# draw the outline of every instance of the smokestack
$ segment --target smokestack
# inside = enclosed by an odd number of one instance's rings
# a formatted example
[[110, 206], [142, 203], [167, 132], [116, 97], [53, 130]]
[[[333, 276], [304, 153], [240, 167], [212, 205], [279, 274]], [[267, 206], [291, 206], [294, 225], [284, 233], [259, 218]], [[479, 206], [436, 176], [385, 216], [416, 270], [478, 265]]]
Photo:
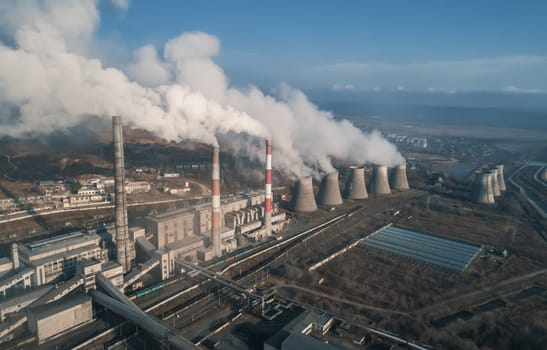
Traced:
[[11, 250], [11, 257], [14, 271], [15, 269], [16, 271], [19, 267], [20, 266], [19, 261], [18, 247], [17, 243], [12, 243]]
[[391, 174], [391, 183], [390, 181], [391, 188], [398, 190], [408, 190], [409, 188], [406, 172], [406, 163], [403, 163], [393, 168]]
[[[498, 170], [498, 182], [500, 189], [501, 192], [506, 191], [506, 187], [504, 179], [504, 164], [497, 164], [496, 167]], [[545, 172], [544, 173], [545, 175]]]
[[212, 180], [212, 221], [211, 230], [212, 238], [213, 254], [216, 258], [221, 255], [221, 216], [220, 193], [220, 170], [219, 149], [218, 145], [213, 148]]
[[373, 173], [372, 180], [370, 184], [370, 190], [369, 192], [377, 195], [392, 194], [389, 186], [387, 170], [387, 165], [375, 165]]
[[365, 179], [364, 168], [360, 167], [350, 167], [351, 172], [347, 181], [345, 191], [345, 197], [349, 199], [358, 200], [364, 199], [368, 198], [368, 193], [366, 187]]
[[115, 194], [115, 217], [116, 237], [115, 241], [117, 250], [117, 261], [122, 267], [124, 273], [128, 272], [131, 268], [131, 260], [129, 256], [128, 241], [128, 224], [126, 203], [125, 182], [124, 155], [122, 120], [121, 116], [112, 116], [113, 128], [114, 160]]
[[499, 178], [497, 165], [492, 165], [489, 167], [489, 171], [492, 175], [492, 182], [493, 192], [495, 197], [499, 197], [501, 194], [501, 190], [500, 185], [498, 180]]
[[271, 220], [272, 198], [272, 145], [270, 140], [266, 140], [266, 150], [265, 173], [265, 206], [264, 219], [265, 235], [270, 237], [271, 233]]
[[317, 206], [315, 201], [312, 182], [312, 176], [302, 178], [296, 182], [293, 192], [292, 199], [292, 207], [294, 211], [301, 212], [312, 212], [317, 210]]
[[329, 206], [337, 206], [342, 204], [343, 202], [340, 191], [338, 176], [338, 170], [333, 172], [325, 175], [322, 180], [319, 191], [318, 196], [318, 201], [320, 205]]
[[488, 204], [494, 204], [494, 199], [493, 192], [491, 184], [491, 174], [487, 172], [475, 172], [475, 180], [472, 189], [471, 196], [471, 200], [477, 203]]

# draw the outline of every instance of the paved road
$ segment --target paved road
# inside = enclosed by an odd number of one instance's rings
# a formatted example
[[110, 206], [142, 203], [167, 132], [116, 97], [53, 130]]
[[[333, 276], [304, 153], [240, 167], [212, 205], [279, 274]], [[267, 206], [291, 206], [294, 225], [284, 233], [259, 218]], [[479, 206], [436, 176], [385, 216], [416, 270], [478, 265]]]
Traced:
[[518, 184], [513, 178], [513, 177], [524, 169], [529, 164], [524, 164], [516, 171], [509, 177], [509, 181], [519, 189], [521, 195], [525, 197], [525, 198], [538, 212], [543, 218], [547, 219], [547, 214], [540, 205], [539, 205], [533, 200], [529, 197], [524, 187]]

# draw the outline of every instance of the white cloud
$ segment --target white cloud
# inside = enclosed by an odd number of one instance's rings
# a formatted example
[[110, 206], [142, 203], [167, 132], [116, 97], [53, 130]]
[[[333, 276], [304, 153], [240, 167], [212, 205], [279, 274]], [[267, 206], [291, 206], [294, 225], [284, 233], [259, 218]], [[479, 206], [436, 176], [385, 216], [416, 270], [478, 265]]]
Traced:
[[404, 86], [405, 90], [416, 91], [452, 91], [475, 90], [505, 90], [506, 86], [518, 85], [523, 92], [538, 90], [547, 90], [547, 56], [521, 55], [499, 57], [445, 61], [412, 62], [399, 64], [382, 62], [345, 62], [320, 66], [305, 70], [294, 78], [314, 85], [333, 86], [331, 81], [350, 80], [362, 90], [372, 90], [380, 86], [383, 90], [400, 90], [400, 86]]
[[547, 93], [547, 90], [541, 89], [530, 89], [522, 88], [510, 85], [509, 86], [505, 86], [502, 90], [505, 92], [514, 93]]
[[332, 90], [337, 91], [350, 91], [355, 89], [354, 85], [352, 84], [344, 84], [336, 83], [332, 85]]

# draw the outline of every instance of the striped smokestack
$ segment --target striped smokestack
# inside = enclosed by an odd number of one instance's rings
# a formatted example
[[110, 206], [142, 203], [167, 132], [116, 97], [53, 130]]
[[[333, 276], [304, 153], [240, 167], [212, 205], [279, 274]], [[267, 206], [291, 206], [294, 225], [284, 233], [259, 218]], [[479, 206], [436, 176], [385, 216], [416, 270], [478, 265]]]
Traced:
[[125, 182], [123, 139], [122, 121], [120, 116], [112, 116], [113, 130], [114, 156], [115, 197], [115, 220], [116, 236], [115, 240], [117, 251], [117, 261], [122, 266], [124, 274], [131, 269], [131, 260], [129, 256], [128, 245], [128, 224], [126, 203]]
[[219, 146], [214, 146], [213, 151], [212, 178], [212, 222], [211, 229], [212, 237], [213, 255], [217, 257], [221, 255], [221, 217], [220, 194], [220, 171], [219, 150]]
[[270, 237], [271, 233], [271, 219], [272, 197], [272, 145], [270, 140], [266, 140], [266, 151], [265, 174], [265, 208], [264, 219], [265, 235]]

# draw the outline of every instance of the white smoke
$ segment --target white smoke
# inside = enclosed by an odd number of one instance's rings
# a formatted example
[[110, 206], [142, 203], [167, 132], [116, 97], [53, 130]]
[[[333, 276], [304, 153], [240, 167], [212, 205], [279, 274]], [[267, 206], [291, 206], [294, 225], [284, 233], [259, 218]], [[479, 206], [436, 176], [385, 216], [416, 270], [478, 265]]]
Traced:
[[[221, 49], [217, 38], [202, 32], [185, 33], [165, 43], [161, 58], [153, 46], [148, 45], [136, 50], [134, 60], [125, 67], [126, 74], [118, 69], [104, 67], [99, 59], [86, 57], [93, 33], [100, 20], [96, 1], [44, 0], [23, 1], [7, 0], [0, 4], [0, 30], [5, 38], [0, 45], [0, 107], [16, 107], [18, 116], [14, 119], [0, 116], [0, 133], [16, 136], [39, 132], [47, 132], [76, 125], [82, 116], [89, 115], [107, 116], [120, 115], [136, 126], [147, 129], [169, 140], [189, 139], [217, 145], [216, 134], [241, 133], [261, 138], [271, 137], [275, 148], [274, 166], [288, 175], [301, 176], [332, 170], [330, 156], [358, 163], [373, 162], [392, 166], [404, 161], [398, 151], [378, 133], [365, 134], [347, 121], [336, 121], [331, 113], [321, 111], [307, 99], [303, 93], [284, 84], [280, 85], [276, 98], [264, 94], [254, 86], [241, 91], [230, 86], [224, 72], [212, 59]], [[263, 150], [248, 138], [241, 138], [238, 142], [244, 142], [251, 157], [263, 158]], [[127, 1], [112, 1], [117, 7], [126, 8]]]

